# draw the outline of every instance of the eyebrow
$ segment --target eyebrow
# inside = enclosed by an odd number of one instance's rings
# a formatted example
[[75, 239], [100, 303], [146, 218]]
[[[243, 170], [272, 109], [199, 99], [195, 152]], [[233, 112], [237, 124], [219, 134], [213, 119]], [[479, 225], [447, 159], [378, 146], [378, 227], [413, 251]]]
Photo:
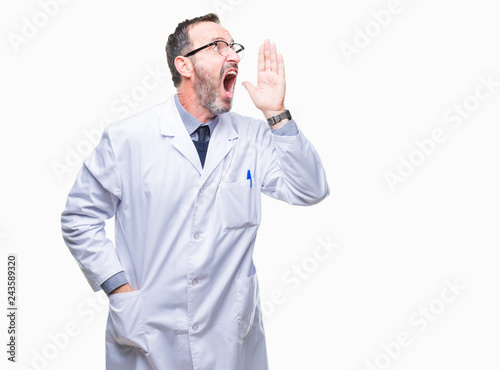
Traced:
[[[209, 40], [209, 42], [220, 41], [225, 41], [225, 40], [218, 36], [216, 36]], [[230, 43], [233, 43], [234, 41], [235, 40], [231, 38]]]

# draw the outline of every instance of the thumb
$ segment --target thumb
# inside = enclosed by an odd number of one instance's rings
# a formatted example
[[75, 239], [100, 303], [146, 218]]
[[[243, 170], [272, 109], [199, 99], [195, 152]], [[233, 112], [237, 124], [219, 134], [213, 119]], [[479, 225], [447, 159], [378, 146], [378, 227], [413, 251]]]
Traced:
[[255, 91], [256, 87], [251, 83], [247, 81], [243, 81], [242, 84], [246, 89], [250, 96], [252, 96], [254, 91]]

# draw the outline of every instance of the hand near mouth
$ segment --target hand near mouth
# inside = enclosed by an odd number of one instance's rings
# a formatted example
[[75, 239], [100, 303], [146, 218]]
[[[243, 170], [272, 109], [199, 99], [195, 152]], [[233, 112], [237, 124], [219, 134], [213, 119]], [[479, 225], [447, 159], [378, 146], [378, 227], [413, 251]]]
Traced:
[[262, 111], [267, 119], [271, 117], [279, 114], [285, 111], [284, 102], [286, 86], [284, 66], [283, 58], [281, 54], [277, 54], [275, 43], [271, 44], [269, 40], [265, 40], [264, 44], [260, 46], [258, 57], [258, 78], [257, 87], [247, 81], [242, 83], [248, 92], [255, 106]]

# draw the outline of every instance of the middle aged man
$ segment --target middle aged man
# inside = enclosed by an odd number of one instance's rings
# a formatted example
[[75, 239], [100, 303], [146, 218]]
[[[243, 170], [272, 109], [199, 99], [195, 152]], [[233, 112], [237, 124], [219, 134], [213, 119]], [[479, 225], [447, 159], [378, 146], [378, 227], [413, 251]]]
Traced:
[[[283, 58], [276, 53], [276, 47], [266, 40], [258, 52], [258, 86], [243, 82], [253, 102], [263, 113], [267, 122], [229, 113], [243, 45], [235, 44], [228, 31], [220, 25], [216, 14], [208, 15], [181, 22], [167, 41], [167, 58], [178, 93], [163, 103], [107, 127], [97, 148], [85, 162], [68, 197], [66, 208], [62, 215], [62, 226], [64, 239], [94, 291], [102, 289], [109, 295], [109, 314], [106, 333], [106, 369], [165, 369], [264, 370], [268, 368], [265, 339], [256, 270], [252, 258], [255, 239], [261, 219], [261, 193], [297, 205], [313, 205], [329, 195], [326, 177], [317, 153], [284, 108], [285, 82]], [[104, 232], [104, 220], [115, 215], [115, 248]]]

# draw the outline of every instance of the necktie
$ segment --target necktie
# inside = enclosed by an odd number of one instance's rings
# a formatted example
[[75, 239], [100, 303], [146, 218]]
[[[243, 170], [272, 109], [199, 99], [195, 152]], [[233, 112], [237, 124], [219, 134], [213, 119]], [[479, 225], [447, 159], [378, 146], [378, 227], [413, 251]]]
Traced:
[[202, 126], [201, 124], [196, 131], [198, 134], [198, 141], [203, 142], [205, 142], [208, 138], [210, 134], [210, 129], [208, 125]]
[[206, 126], [199, 126], [197, 130], [196, 131], [198, 134], [198, 140], [193, 140], [193, 142], [196, 148], [199, 155], [202, 167], [203, 169], [205, 161], [208, 148], [210, 131], [208, 125], [204, 125]]

